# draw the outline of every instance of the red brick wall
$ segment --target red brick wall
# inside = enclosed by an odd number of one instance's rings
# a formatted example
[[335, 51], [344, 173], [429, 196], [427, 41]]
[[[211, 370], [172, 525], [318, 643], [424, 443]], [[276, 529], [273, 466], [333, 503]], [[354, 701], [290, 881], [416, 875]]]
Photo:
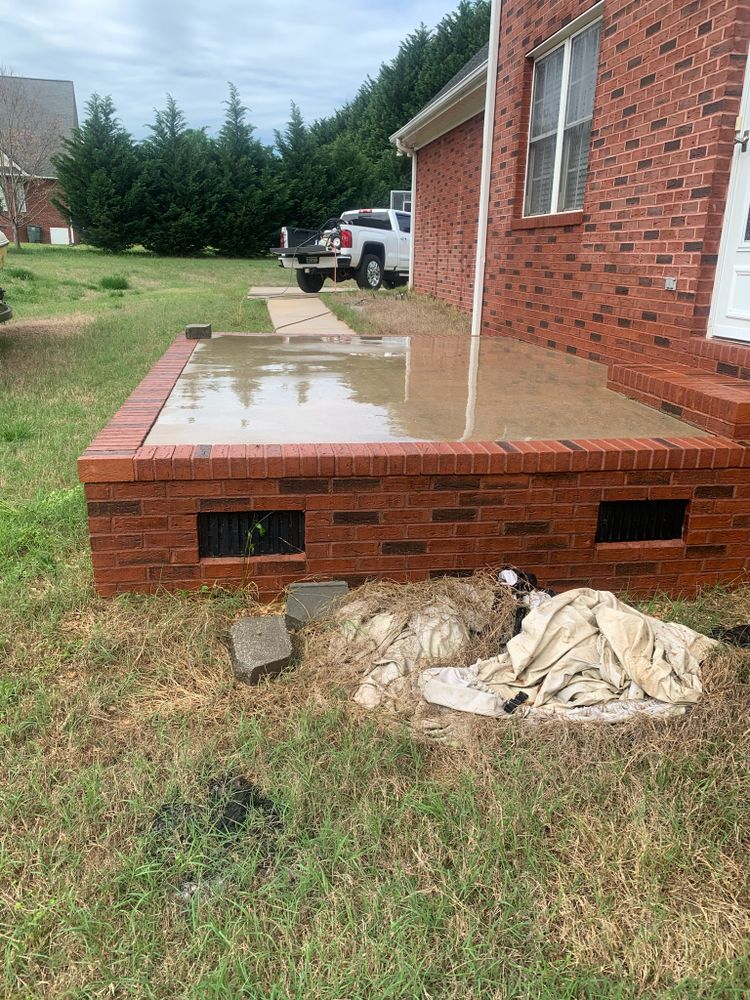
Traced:
[[[41, 226], [42, 230], [42, 243], [48, 244], [51, 242], [50, 233], [50, 227], [68, 227], [70, 221], [56, 209], [52, 202], [57, 193], [57, 185], [55, 181], [49, 180], [37, 181], [27, 195], [27, 204], [30, 214], [27, 220], [27, 224]], [[0, 228], [8, 238], [12, 240], [12, 230], [7, 218], [0, 215]], [[23, 225], [21, 229], [21, 242], [28, 242], [27, 226]]]
[[435, 295], [466, 311], [471, 311], [473, 294], [484, 115], [480, 114], [422, 149], [418, 152], [414, 241], [415, 245], [414, 287], [417, 291]]
[[[414, 580], [512, 562], [532, 570], [554, 587], [589, 585], [632, 592], [692, 592], [702, 586], [740, 581], [750, 561], [750, 448], [722, 438], [676, 438], [563, 441], [419, 442], [380, 444], [144, 446], [143, 441], [197, 343], [179, 337], [78, 461], [87, 501], [95, 584], [103, 596], [127, 590], [254, 584], [262, 598], [274, 598], [292, 580], [335, 577], [356, 583], [368, 577]], [[297, 555], [210, 559], [198, 556], [197, 517], [203, 511], [304, 510], [306, 551]], [[595, 544], [600, 500], [679, 498], [690, 502], [682, 539], [638, 544]], [[424, 361], [449, 366], [467, 345], [457, 338]], [[411, 388], [417, 402], [424, 388], [416, 380]]]
[[[705, 336], [733, 145], [734, 128], [750, 34], [750, 5], [744, 0], [646, 0], [605, 2], [588, 182], [582, 215], [566, 226], [560, 218], [550, 227], [520, 228], [531, 68], [525, 54], [592, 5], [590, 0], [504, 0], [502, 15], [483, 333], [510, 336], [599, 360], [672, 359], [690, 352], [690, 338]], [[677, 292], [664, 290], [666, 276], [678, 277]]]
[[[404, 446], [395, 445], [174, 448], [141, 448], [134, 480], [85, 484], [96, 587], [103, 596], [129, 590], [194, 589], [207, 584], [254, 585], [263, 599], [276, 598], [288, 583], [305, 578], [342, 578], [354, 585], [374, 576], [406, 581], [512, 563], [530, 569], [553, 587], [589, 586], [639, 593], [691, 593], [704, 586], [741, 582], [749, 560], [750, 450], [723, 441], [682, 438], [679, 442], [526, 442], [508, 446], [445, 444]], [[196, 519], [200, 511], [305, 510], [305, 551], [299, 555], [200, 559], [198, 551]], [[595, 544], [599, 501], [661, 498], [689, 500], [687, 524], [681, 540], [641, 543]]]
[[[628, 3], [605, 0], [589, 176], [582, 214], [521, 222], [531, 64], [525, 54], [593, 5], [589, 0], [504, 0], [498, 73], [483, 333], [509, 336], [602, 361], [681, 360], [712, 368], [701, 348], [706, 331], [733, 146], [734, 129], [750, 35], [750, 5], [744, 0], [638, 0]], [[482, 118], [481, 114], [418, 152], [415, 230], [415, 287], [470, 310], [480, 169]], [[678, 278], [677, 292], [665, 291], [665, 277]]]

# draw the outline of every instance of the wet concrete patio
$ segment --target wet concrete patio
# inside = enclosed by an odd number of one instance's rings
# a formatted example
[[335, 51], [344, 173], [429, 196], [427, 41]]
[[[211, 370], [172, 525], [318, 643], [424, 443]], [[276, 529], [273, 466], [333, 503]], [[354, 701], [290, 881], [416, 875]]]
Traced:
[[696, 430], [668, 415], [628, 399], [606, 388], [606, 367], [506, 339], [448, 337], [369, 337], [357, 335], [327, 311], [314, 320], [314, 312], [324, 312], [319, 299], [285, 302], [283, 314], [275, 317], [273, 299], [269, 303], [272, 319], [292, 323], [287, 334], [221, 334], [198, 345], [174, 387], [144, 443], [148, 445], [357, 443], [368, 442], [537, 440], [696, 436]]

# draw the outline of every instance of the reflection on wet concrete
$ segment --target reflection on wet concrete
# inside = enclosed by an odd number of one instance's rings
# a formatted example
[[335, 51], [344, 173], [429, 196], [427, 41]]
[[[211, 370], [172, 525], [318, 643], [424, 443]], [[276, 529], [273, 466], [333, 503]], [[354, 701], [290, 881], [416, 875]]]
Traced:
[[681, 422], [606, 389], [606, 367], [501, 338], [482, 338], [476, 346], [472, 365], [471, 339], [445, 336], [371, 338], [353, 335], [345, 336], [222, 335], [198, 344], [148, 437], [146, 444], [381, 442], [419, 440], [499, 440], [662, 436], [699, 433]]

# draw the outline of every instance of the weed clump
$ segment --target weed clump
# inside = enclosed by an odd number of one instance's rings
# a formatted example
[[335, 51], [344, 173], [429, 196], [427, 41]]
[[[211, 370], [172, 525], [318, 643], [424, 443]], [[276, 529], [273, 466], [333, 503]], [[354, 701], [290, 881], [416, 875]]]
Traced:
[[107, 276], [103, 276], [100, 280], [100, 287], [105, 290], [116, 291], [123, 291], [130, 288], [130, 284], [127, 278], [122, 275], [109, 275]]
[[13, 444], [22, 442], [30, 439], [33, 435], [30, 425], [26, 422], [21, 420], [10, 420], [4, 423], [0, 423], [0, 442], [7, 444]]
[[31, 281], [35, 280], [35, 275], [33, 272], [26, 268], [14, 266], [9, 266], [4, 269], [4, 277], [16, 279], [20, 281]]

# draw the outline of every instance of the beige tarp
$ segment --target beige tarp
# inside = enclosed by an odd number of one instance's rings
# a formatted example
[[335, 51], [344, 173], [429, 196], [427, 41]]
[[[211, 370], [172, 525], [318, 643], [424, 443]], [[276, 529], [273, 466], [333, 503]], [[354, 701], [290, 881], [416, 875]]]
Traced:
[[527, 614], [521, 632], [507, 643], [507, 652], [464, 668], [424, 669], [419, 680], [425, 701], [462, 711], [501, 717], [503, 702], [523, 690], [530, 698], [519, 714], [544, 716], [551, 715], [590, 718], [611, 717], [613, 721], [638, 710], [667, 706], [682, 711], [701, 697], [700, 664], [716, 642], [682, 625], [654, 619], [621, 602], [612, 593], [580, 588], [558, 595]]

